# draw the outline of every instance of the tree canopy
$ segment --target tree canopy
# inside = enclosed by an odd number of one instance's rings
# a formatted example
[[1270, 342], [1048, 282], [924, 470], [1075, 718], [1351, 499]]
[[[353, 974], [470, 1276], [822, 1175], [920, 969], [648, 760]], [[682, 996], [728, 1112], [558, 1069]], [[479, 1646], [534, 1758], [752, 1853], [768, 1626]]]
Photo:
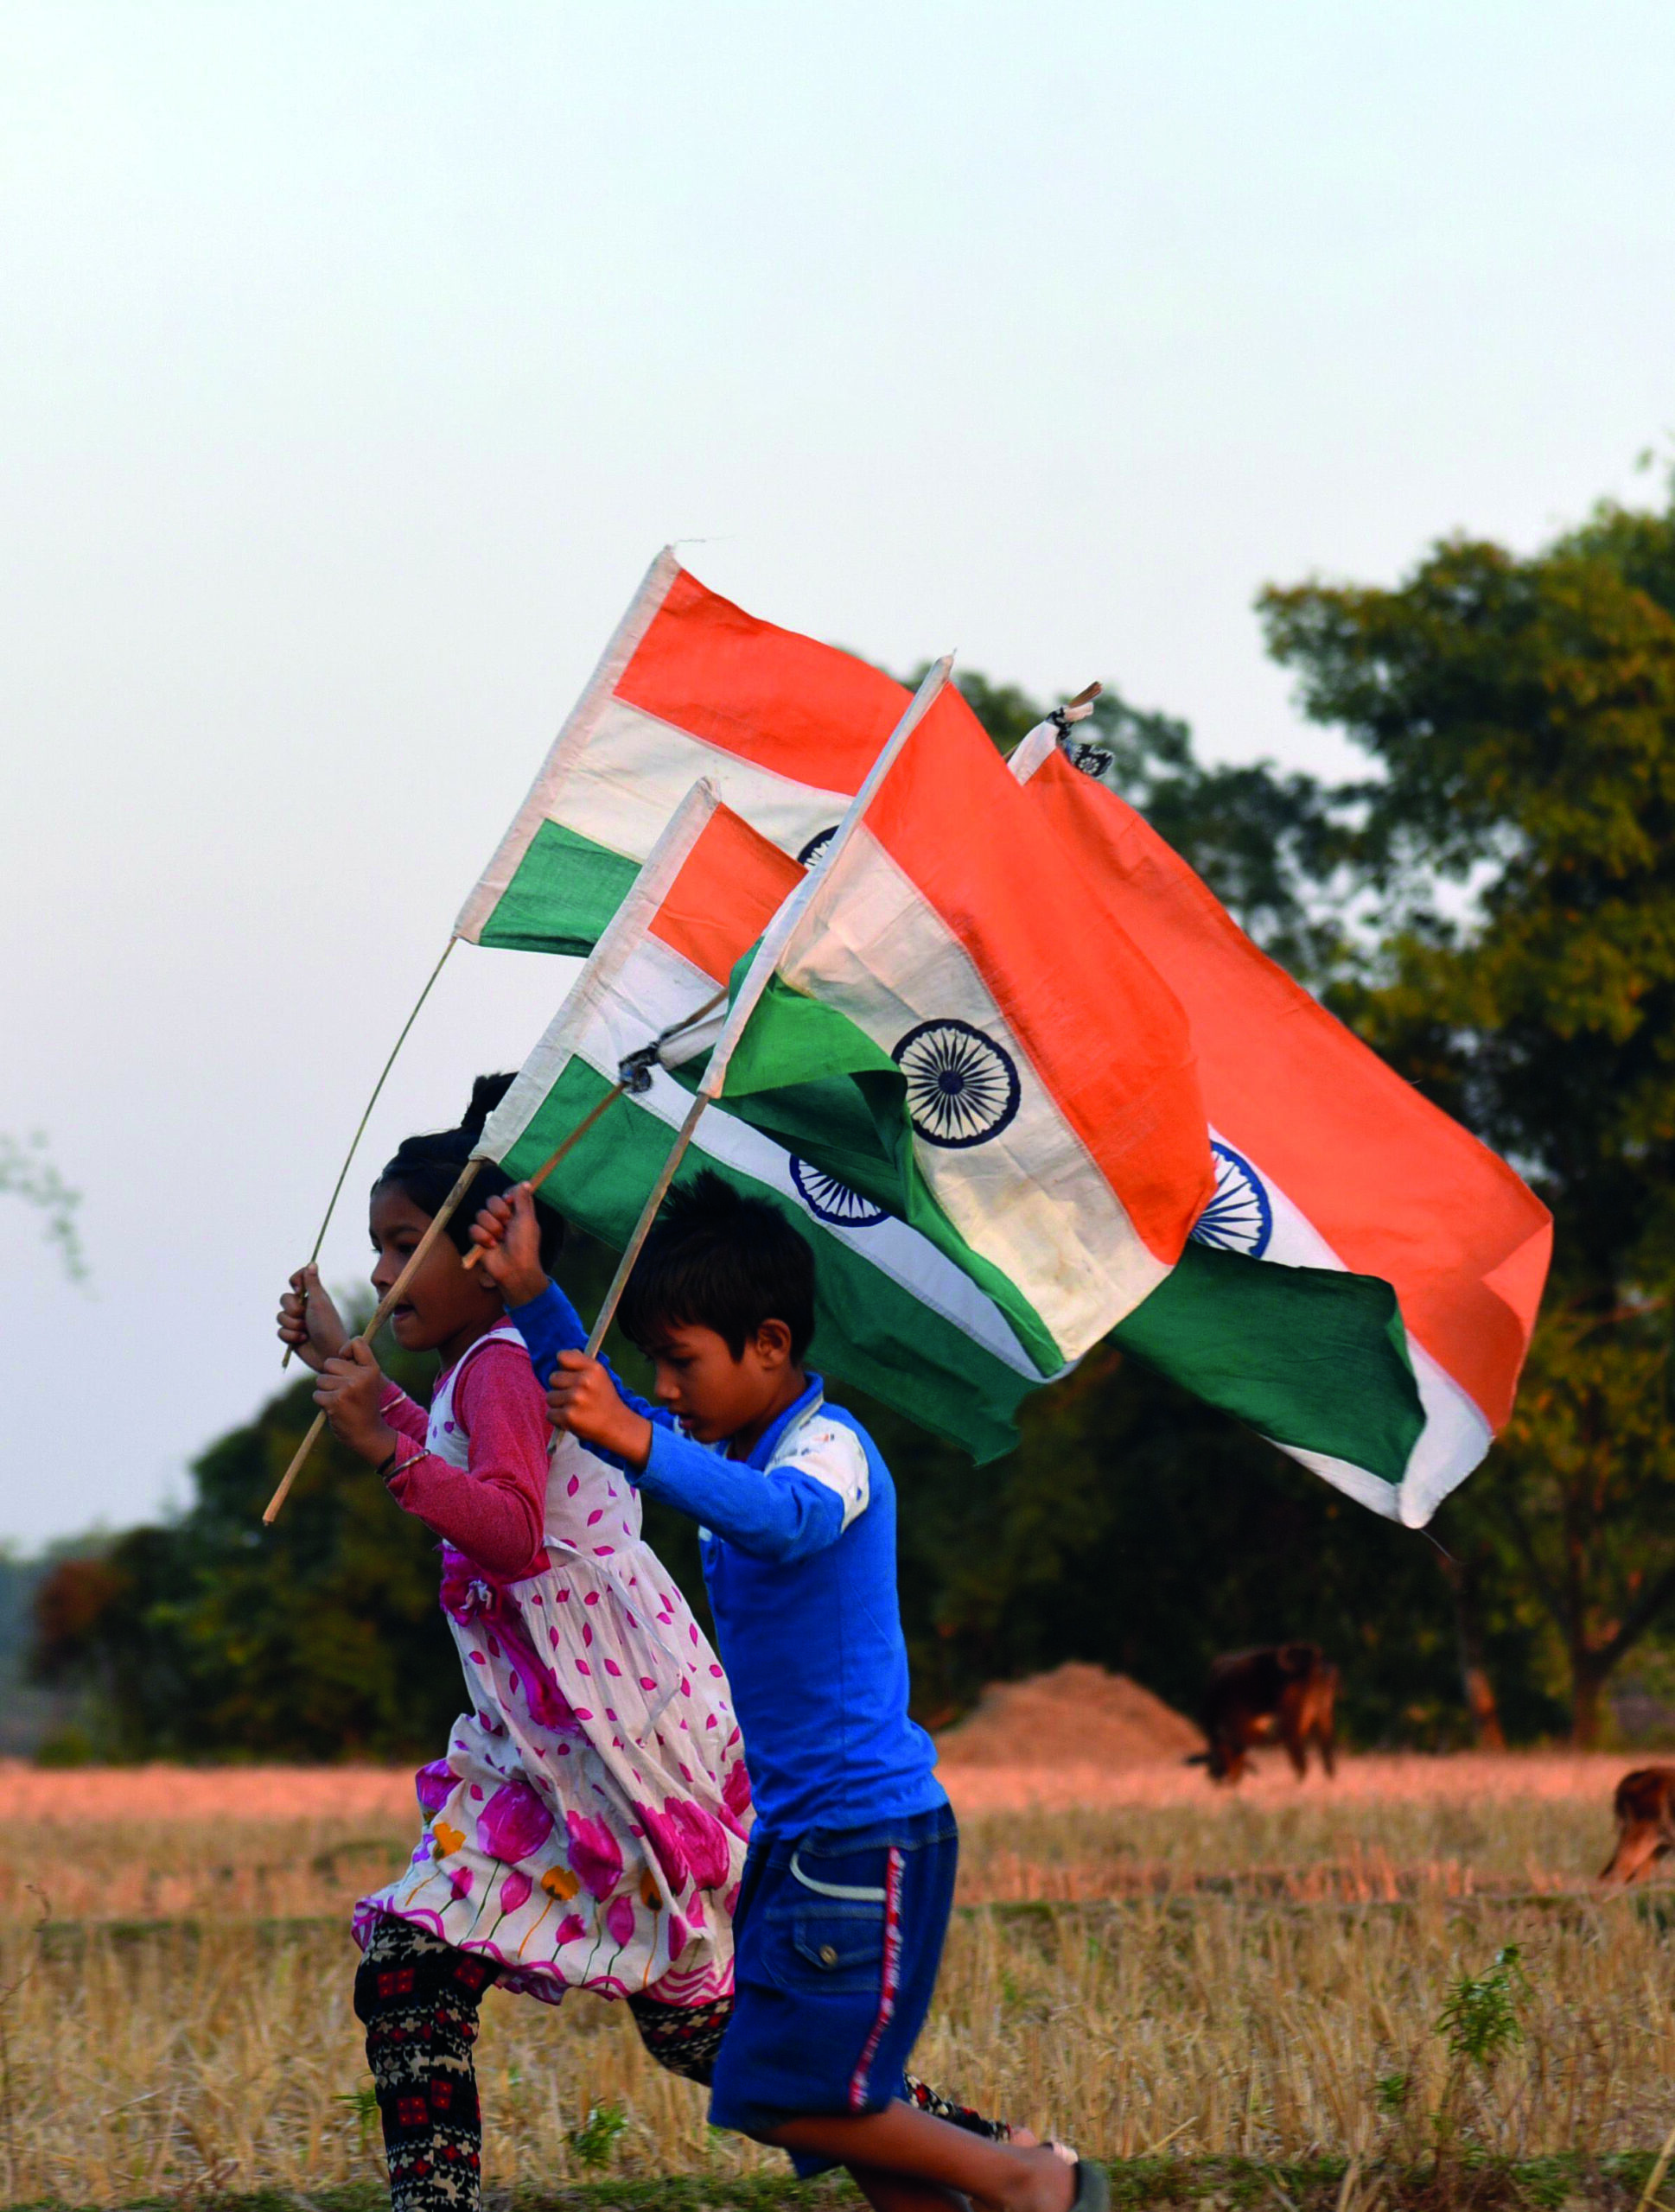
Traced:
[[1555, 1211], [1553, 1278], [1520, 1402], [1505, 1441], [1447, 1518], [1473, 1554], [1493, 1554], [1502, 1588], [1540, 1606], [1562, 1643], [1577, 1736], [1591, 1740], [1605, 1679], [1675, 1600], [1675, 1421], [1672, 1421], [1671, 1306], [1675, 1231], [1675, 505], [1653, 514], [1608, 507], [1532, 556], [1461, 538], [1440, 543], [1393, 589], [1310, 583], [1263, 595], [1271, 650], [1299, 676], [1304, 709], [1361, 744], [1381, 772], [1333, 799], [1353, 817], [1340, 849], [1373, 916], [1366, 942], [1338, 995], [1353, 1023], [1398, 1068], [1525, 1172]]

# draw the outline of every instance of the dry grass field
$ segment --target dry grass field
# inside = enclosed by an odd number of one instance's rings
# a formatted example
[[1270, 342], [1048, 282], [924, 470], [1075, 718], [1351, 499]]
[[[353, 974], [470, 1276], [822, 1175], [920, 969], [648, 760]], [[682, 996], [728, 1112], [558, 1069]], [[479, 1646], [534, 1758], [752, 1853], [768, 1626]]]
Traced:
[[[1592, 1881], [1611, 1843], [1609, 1796], [1623, 1758], [1350, 1758], [1335, 1783], [1295, 1783], [1276, 1759], [1239, 1791], [1214, 1790], [1199, 1770], [950, 1770], [964, 1831], [961, 1897], [921, 2070], [971, 2099], [1108, 2153], [1415, 2158], [1439, 2139], [1513, 2156], [1639, 2151], [1662, 2141], [1675, 2120], [1675, 2024], [1665, 1891], [1600, 1899]], [[96, 2204], [269, 2189], [300, 2195], [379, 2176], [377, 2129], [350, 2001], [347, 1905], [401, 1865], [417, 1828], [409, 1777], [360, 1770], [38, 1771], [0, 1765], [0, 2197]], [[700, 2093], [650, 2067], [618, 2012], [587, 1999], [557, 2012], [495, 1994], [486, 2005], [481, 2065], [491, 2184], [547, 2188], [596, 2173], [740, 2177], [772, 2162], [706, 2127]], [[1482, 2064], [1451, 2050], [1440, 2016], [1513, 1944], [1501, 2007], [1508, 2039]]]

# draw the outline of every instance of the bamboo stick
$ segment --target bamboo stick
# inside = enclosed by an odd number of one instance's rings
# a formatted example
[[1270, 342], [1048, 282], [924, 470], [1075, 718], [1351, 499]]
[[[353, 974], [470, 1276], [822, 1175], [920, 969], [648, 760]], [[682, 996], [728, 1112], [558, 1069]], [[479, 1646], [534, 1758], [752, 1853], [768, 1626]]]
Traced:
[[1651, 2171], [1636, 2208], [1636, 2212], [1646, 2212], [1646, 2208], [1656, 2201], [1656, 2193], [1675, 2154], [1675, 2129], [1672, 2129]]
[[[413, 1025], [457, 939], [451, 936], [398, 1034], [373, 1090], [342, 1163], [305, 1267], [311, 1267], [316, 1262], [349, 1168], [389, 1073]], [[293, 1348], [288, 1346], [282, 1359], [282, 1371], [290, 1365]], [[307, 1291], [302, 1294], [306, 1311]]]
[[[610, 1105], [628, 1086], [626, 1081], [618, 1081], [570, 1132], [526, 1183], [526, 1187], [532, 1192], [540, 1187], [577, 1142], [599, 1119]], [[476, 1267], [487, 1247], [474, 1246], [464, 1257], [464, 1266], [468, 1269]]]
[[701, 1092], [694, 1100], [657, 1179], [649, 1193], [632, 1236], [618, 1266], [590, 1333], [586, 1349], [588, 1357], [595, 1359], [613, 1319], [632, 1268], [708, 1102]]
[[[354, 1341], [371, 1342], [387, 1319], [461, 1203], [483, 1162], [479, 1157], [468, 1160], [392, 1287], [379, 1301], [373, 1316]], [[263, 1514], [264, 1525], [271, 1525], [277, 1517], [296, 1477], [310, 1454], [327, 1422], [323, 1409], [315, 1419]]]
[[[617, 1097], [627, 1092], [640, 1093], [650, 1088], [652, 1066], [659, 1065], [662, 1048], [676, 1038], [702, 1024], [729, 996], [728, 986], [724, 986], [692, 1014], [665, 1027], [649, 1045], [626, 1056], [620, 1064], [619, 1080], [526, 1182], [531, 1192], [539, 1188], [574, 1147]], [[466, 1268], [474, 1267], [486, 1247], [475, 1247], [465, 1258]], [[644, 1225], [636, 1233], [636, 1241], [643, 1241]]]

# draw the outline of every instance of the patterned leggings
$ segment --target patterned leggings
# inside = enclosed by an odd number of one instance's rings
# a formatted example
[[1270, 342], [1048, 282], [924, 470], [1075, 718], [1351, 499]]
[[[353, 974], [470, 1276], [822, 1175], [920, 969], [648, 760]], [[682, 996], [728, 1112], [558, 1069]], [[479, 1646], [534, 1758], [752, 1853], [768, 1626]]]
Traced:
[[[354, 1980], [354, 2008], [366, 2029], [366, 2048], [383, 2127], [394, 2212], [480, 2212], [481, 2118], [472, 2056], [481, 1998], [498, 1974], [494, 1963], [387, 1915], [377, 1922]], [[697, 2007], [678, 2007], [646, 1997], [629, 1997], [627, 2004], [648, 2054], [665, 2069], [707, 2086], [732, 2008], [730, 1996]], [[909, 2095], [921, 2109], [991, 2139], [1006, 2139], [1007, 2124], [985, 2119], [908, 2077]]]

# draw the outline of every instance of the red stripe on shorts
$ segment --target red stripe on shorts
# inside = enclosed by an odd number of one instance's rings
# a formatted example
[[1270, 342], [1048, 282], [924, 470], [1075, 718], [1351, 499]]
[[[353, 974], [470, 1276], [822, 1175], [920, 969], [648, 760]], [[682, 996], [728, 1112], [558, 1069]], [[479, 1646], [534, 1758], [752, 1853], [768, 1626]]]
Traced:
[[850, 2084], [849, 2100], [851, 2109], [859, 2109], [866, 2101], [869, 2073], [884, 2034], [895, 2012], [899, 1987], [901, 1942], [901, 1894], [903, 1853], [893, 1846], [888, 1850], [885, 1889], [884, 1936], [879, 2009]]

